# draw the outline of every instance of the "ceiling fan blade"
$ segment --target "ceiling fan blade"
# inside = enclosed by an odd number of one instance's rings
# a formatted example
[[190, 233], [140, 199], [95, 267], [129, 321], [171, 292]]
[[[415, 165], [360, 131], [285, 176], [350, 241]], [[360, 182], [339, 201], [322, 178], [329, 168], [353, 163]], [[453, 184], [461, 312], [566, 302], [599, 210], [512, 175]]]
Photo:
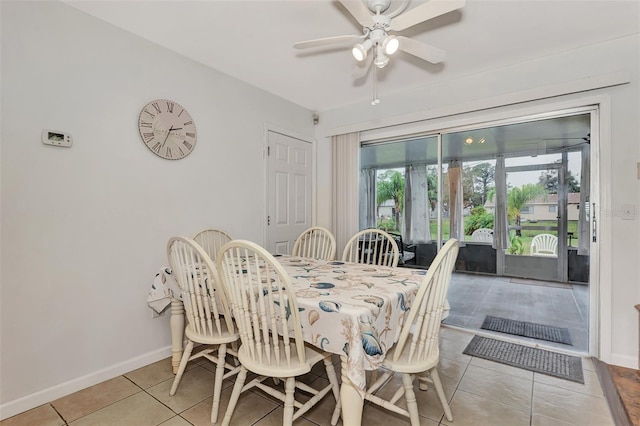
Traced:
[[371, 54], [362, 62], [355, 63], [352, 73], [352, 78], [355, 80], [365, 77], [367, 75], [373, 61], [375, 55]]
[[462, 8], [465, 4], [465, 0], [429, 0], [428, 2], [407, 11], [392, 19], [390, 26], [390, 30], [396, 31], [400, 31], [420, 23], [450, 12], [457, 9]]
[[370, 11], [367, 7], [362, 0], [339, 0], [340, 2], [359, 23], [364, 27], [370, 28], [373, 24], [372, 16]]
[[443, 50], [404, 36], [398, 36], [399, 44], [399, 49], [405, 52], [432, 63], [436, 64], [443, 61], [446, 55], [445, 51]]
[[353, 44], [363, 39], [363, 36], [351, 35], [346, 35], [342, 36], [337, 36], [317, 39], [299, 42], [294, 44], [294, 48], [301, 49], [317, 47], [344, 44], [344, 45]]

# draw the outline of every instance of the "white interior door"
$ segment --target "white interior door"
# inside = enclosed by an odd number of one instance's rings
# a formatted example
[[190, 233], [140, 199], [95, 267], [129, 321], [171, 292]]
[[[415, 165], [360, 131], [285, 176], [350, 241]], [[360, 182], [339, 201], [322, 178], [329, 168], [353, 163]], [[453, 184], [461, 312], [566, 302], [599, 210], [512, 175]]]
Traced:
[[304, 230], [311, 226], [312, 186], [312, 143], [278, 133], [269, 130], [268, 134], [267, 165], [268, 180], [267, 199], [268, 209], [267, 232], [267, 249], [274, 254], [290, 254], [296, 239]]

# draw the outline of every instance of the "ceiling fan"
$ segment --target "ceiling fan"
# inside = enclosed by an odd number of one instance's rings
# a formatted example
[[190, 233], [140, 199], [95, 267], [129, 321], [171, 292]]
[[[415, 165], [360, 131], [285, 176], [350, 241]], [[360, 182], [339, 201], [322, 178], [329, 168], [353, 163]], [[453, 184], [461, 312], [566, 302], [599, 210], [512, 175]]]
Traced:
[[[438, 48], [404, 36], [392, 34], [460, 8], [465, 5], [465, 0], [432, 0], [405, 11], [410, 0], [404, 0], [401, 6], [394, 11], [386, 14], [391, 4], [391, 0], [338, 0], [363, 27], [363, 35], [344, 35], [298, 42], [294, 44], [295, 48], [302, 49], [345, 44], [353, 44], [352, 53], [357, 62], [353, 75], [356, 80], [366, 75], [372, 62], [376, 68], [383, 68], [390, 62], [389, 57], [399, 50], [403, 51], [424, 60], [435, 64], [444, 60], [445, 52]], [[374, 78], [374, 98], [373, 105], [379, 103], [377, 96]]]

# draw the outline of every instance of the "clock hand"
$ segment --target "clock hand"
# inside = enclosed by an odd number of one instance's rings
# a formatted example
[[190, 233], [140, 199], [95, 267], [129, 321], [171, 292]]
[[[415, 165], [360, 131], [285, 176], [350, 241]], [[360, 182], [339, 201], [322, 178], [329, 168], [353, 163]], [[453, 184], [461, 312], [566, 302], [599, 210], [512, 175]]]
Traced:
[[164, 141], [163, 140], [162, 147], [163, 147], [166, 142], [171, 131], [174, 130], [172, 125], [169, 130], [168, 129], [167, 134]]

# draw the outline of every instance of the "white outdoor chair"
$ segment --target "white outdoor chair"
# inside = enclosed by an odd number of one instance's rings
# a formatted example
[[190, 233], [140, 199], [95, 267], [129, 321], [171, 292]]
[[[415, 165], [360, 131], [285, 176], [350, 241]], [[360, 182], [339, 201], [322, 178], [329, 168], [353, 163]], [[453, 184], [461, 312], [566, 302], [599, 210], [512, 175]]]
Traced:
[[378, 229], [366, 229], [357, 233], [349, 240], [344, 249], [341, 261], [397, 267], [399, 258], [399, 249], [393, 237], [386, 232]]
[[311, 227], [303, 232], [296, 240], [292, 251], [292, 255], [317, 259], [330, 260], [334, 260], [336, 252], [336, 242], [334, 237], [328, 229], [321, 227]]
[[538, 234], [532, 239], [531, 246], [531, 255], [538, 256], [557, 257], [557, 251], [558, 241], [556, 236], [549, 234]]
[[[433, 384], [448, 421], [454, 420], [436, 368], [439, 362], [439, 331], [448, 288], [459, 249], [458, 241], [450, 238], [432, 262], [413, 302], [402, 328], [398, 342], [388, 351], [382, 366], [388, 370], [367, 389], [364, 398], [386, 409], [410, 418], [411, 426], [418, 426], [420, 421], [416, 399], [413, 387], [413, 379], [418, 375], [421, 389], [426, 390], [426, 381]], [[402, 385], [388, 401], [374, 394], [396, 373], [402, 374]], [[407, 409], [402, 408], [395, 403], [404, 395]]]
[[481, 242], [492, 243], [493, 241], [493, 231], [492, 229], [484, 228], [479, 228], [474, 231], [471, 236], [471, 241], [474, 242]]
[[[241, 340], [238, 356], [241, 364], [224, 418], [223, 425], [229, 424], [241, 393], [256, 386], [284, 403], [283, 425], [290, 425], [332, 391], [337, 403], [330, 424], [336, 425], [340, 414], [340, 398], [337, 378], [330, 354], [304, 342], [298, 308], [290, 277], [280, 264], [265, 249], [250, 241], [234, 240], [221, 248], [217, 262], [222, 283], [229, 297]], [[321, 389], [315, 389], [296, 380], [296, 377], [309, 373], [314, 365], [320, 361], [324, 362], [329, 384]], [[296, 387], [313, 396], [304, 403], [294, 400]], [[276, 382], [284, 381], [284, 393], [267, 385], [263, 382], [270, 377]], [[259, 375], [245, 385], [248, 370]]]
[[[192, 240], [181, 237], [173, 237], [167, 243], [167, 254], [175, 278], [181, 289], [187, 324], [185, 331], [187, 342], [175, 377], [169, 395], [175, 395], [188, 362], [203, 356], [216, 364], [211, 419], [211, 423], [215, 424], [217, 420], [221, 389], [223, 380], [239, 372], [241, 368], [226, 363], [226, 353], [237, 356], [237, 352], [226, 346], [237, 341], [239, 336], [235, 329], [226, 295], [216, 281], [219, 281], [215, 268], [209, 257], [199, 245]], [[203, 345], [217, 345], [216, 349], [208, 346], [194, 354], [192, 352], [196, 343]], [[229, 370], [225, 375], [225, 369]]]
[[224, 231], [217, 229], [206, 229], [196, 234], [192, 239], [196, 242], [203, 248], [213, 262], [216, 262], [218, 252], [223, 245], [232, 240], [232, 237]]

